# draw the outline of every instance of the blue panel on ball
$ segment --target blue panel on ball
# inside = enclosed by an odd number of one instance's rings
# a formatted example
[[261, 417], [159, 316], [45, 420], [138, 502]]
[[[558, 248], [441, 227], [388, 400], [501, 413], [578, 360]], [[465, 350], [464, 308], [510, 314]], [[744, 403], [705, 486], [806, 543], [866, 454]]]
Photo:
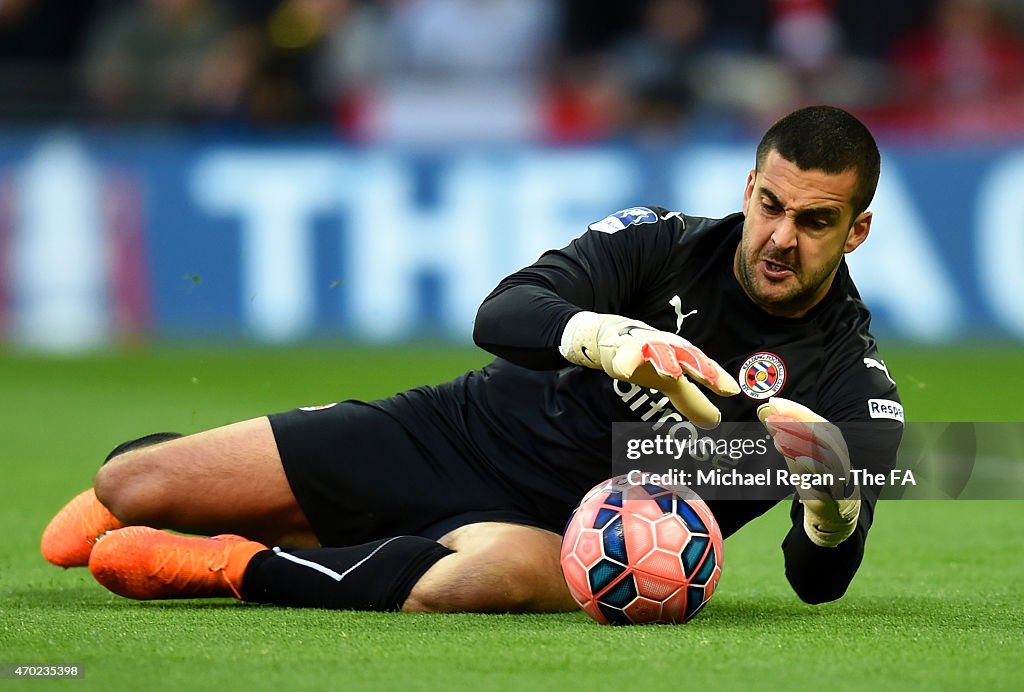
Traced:
[[683, 550], [681, 556], [685, 574], [692, 577], [699, 564], [704, 554], [709, 542], [709, 538], [705, 536], [692, 536], [691, 539]]
[[673, 498], [673, 494], [667, 493], [654, 498], [654, 500], [660, 507], [663, 513], [671, 513], [673, 510], [672, 504]]
[[637, 596], [637, 591], [632, 574], [629, 574], [598, 599], [600, 603], [608, 605], [617, 608], [624, 608], [630, 604]]
[[599, 602], [598, 607], [611, 624], [616, 625], [628, 625], [632, 623], [622, 610], [610, 607]]
[[700, 587], [691, 586], [687, 588], [687, 598], [686, 607], [684, 615], [684, 622], [689, 620], [698, 613], [704, 604], [704, 589]]
[[687, 503], [681, 500], [677, 505], [677, 512], [681, 517], [691, 532], [698, 533], [708, 533], [708, 529], [693, 508]]
[[588, 571], [588, 579], [592, 593], [596, 594], [609, 585], [625, 571], [625, 567], [606, 559], [603, 559]]
[[650, 484], [644, 484], [642, 487], [652, 496], [656, 496], [662, 494], [666, 492], [665, 488], [656, 485]]
[[713, 548], [708, 550], [707, 557], [698, 571], [690, 581], [694, 584], [705, 585], [713, 573], [716, 565], [716, 555]]
[[624, 564], [628, 564], [628, 558], [626, 544], [624, 535], [622, 518], [618, 517], [604, 530], [602, 535], [605, 554], [609, 557], [614, 559]]
[[622, 507], [622, 495], [621, 491], [613, 491], [608, 494], [604, 501], [604, 504], [613, 506]]
[[598, 512], [594, 522], [594, 528], [602, 529], [613, 519], [619, 515], [618, 511], [607, 508], [601, 508]]

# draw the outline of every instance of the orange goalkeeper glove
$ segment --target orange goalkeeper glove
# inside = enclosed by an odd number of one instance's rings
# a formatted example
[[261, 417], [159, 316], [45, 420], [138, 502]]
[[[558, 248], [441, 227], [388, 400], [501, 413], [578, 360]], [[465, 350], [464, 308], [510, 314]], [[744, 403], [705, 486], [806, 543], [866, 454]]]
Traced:
[[[856, 484], [847, 496], [846, 481], [850, 474], [850, 457], [846, 443], [839, 428], [801, 404], [779, 397], [775, 397], [757, 409], [758, 417], [772, 435], [776, 447], [785, 458], [789, 471], [803, 481], [795, 486], [804, 508], [804, 530], [812, 542], [822, 547], [836, 547], [855, 531], [860, 509], [860, 490]], [[808, 487], [814, 475], [833, 479], [829, 485]]]
[[689, 378], [723, 396], [732, 396], [740, 392], [739, 384], [718, 364], [689, 342], [678, 335], [658, 330], [642, 322], [616, 315], [585, 312], [576, 313], [569, 321], [562, 335], [560, 353], [571, 363], [603, 371], [611, 377], [642, 387], [654, 389], [664, 393], [676, 409], [697, 426], [708, 429], [717, 426], [721, 419], [721, 412]]

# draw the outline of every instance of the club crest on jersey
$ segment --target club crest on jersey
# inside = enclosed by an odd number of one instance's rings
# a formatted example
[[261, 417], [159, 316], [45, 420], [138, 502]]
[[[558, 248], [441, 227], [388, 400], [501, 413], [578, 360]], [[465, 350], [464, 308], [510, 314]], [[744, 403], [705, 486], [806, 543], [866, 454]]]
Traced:
[[619, 211], [599, 221], [590, 224], [589, 229], [595, 231], [606, 233], [614, 233], [633, 225], [655, 223], [658, 219], [657, 215], [651, 210], [645, 207], [634, 207]]
[[738, 380], [741, 390], [749, 397], [756, 400], [762, 400], [770, 398], [780, 391], [785, 381], [786, 374], [785, 365], [779, 357], [769, 352], [760, 352], [747, 359], [740, 368]]

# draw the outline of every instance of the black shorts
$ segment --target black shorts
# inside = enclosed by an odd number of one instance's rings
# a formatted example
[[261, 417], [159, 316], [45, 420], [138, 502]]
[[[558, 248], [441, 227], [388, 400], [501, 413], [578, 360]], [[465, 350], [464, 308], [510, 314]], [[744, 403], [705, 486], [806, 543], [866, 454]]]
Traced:
[[485, 521], [510, 522], [559, 532], [565, 527], [534, 517], [508, 483], [498, 482], [474, 462], [471, 446], [442, 425], [424, 422], [422, 407], [402, 421], [370, 402], [346, 401], [334, 405], [298, 409], [269, 416], [286, 476], [297, 501], [324, 546], [347, 546], [399, 535], [421, 535], [435, 540], [458, 526]]

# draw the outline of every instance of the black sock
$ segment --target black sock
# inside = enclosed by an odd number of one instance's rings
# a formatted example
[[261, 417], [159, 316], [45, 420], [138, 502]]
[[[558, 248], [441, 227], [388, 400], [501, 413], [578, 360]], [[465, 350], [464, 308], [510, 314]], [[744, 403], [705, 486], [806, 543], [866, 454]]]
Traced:
[[400, 609], [415, 584], [432, 565], [453, 551], [429, 539], [416, 536], [400, 536], [350, 547], [309, 549], [274, 549], [257, 553], [249, 563], [244, 574], [241, 592], [243, 600], [287, 606], [347, 610], [392, 611]]
[[103, 463], [105, 464], [115, 457], [130, 450], [149, 446], [169, 440], [178, 438], [183, 436], [182, 434], [173, 432], [158, 432], [121, 443], [109, 453]]

